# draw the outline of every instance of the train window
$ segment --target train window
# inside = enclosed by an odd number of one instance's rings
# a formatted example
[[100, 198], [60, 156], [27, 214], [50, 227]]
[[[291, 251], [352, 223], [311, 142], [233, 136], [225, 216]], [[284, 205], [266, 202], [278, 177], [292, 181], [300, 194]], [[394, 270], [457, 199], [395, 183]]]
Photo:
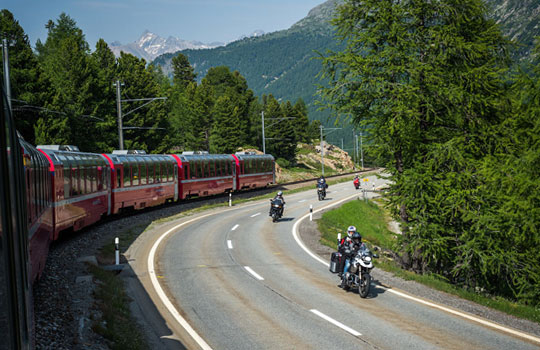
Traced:
[[167, 170], [168, 176], [168, 181], [170, 182], [174, 181], [174, 165], [171, 163], [167, 163], [166, 162], [168, 171]]
[[96, 192], [99, 190], [100, 190], [98, 179], [98, 169], [97, 165], [93, 165], [90, 170], [91, 172], [91, 184], [92, 192]]
[[150, 159], [151, 160], [148, 164], [147, 169], [148, 167], [148, 182], [149, 184], [153, 184], [154, 182], [155, 170], [156, 166], [159, 167], [159, 164], [154, 157]]
[[188, 179], [189, 173], [189, 169], [188, 169], [189, 167], [187, 163], [184, 163], [183, 165], [184, 175], [184, 179]]
[[71, 167], [71, 177], [70, 175], [71, 181], [71, 191], [70, 196], [74, 196], [78, 195], [78, 173], [76, 165], [72, 164]]
[[136, 161], [132, 163], [132, 185], [135, 186], [140, 184], [139, 179], [140, 175], [139, 170], [139, 165]]
[[190, 168], [190, 177], [193, 179], [197, 177], [196, 170], [196, 163], [195, 161], [191, 161], [189, 164]]
[[199, 162], [200, 166], [200, 170], [201, 170], [200, 174], [201, 178], [209, 177], [208, 176], [208, 168], [207, 163], [203, 160], [202, 160]]
[[116, 173], [117, 184], [117, 188], [121, 188], [122, 186], [123, 172], [123, 168], [119, 167], [116, 167], [115, 171]]
[[131, 163], [127, 162], [125, 163], [124, 164], [123, 173], [124, 183], [124, 187], [130, 187], [131, 185]]
[[163, 163], [159, 164], [159, 182], [166, 182], [167, 180], [167, 168], [166, 164], [162, 162]]
[[140, 179], [140, 185], [146, 185], [147, 183], [147, 167], [145, 162], [144, 159], [141, 159], [140, 161], [140, 165], [139, 167], [140, 171], [139, 175]]
[[215, 169], [214, 160], [210, 160], [207, 162], [208, 166], [208, 177], [214, 177], [215, 175]]
[[70, 185], [71, 180], [70, 163], [67, 159], [63, 161], [63, 178], [64, 194], [64, 198], [69, 198], [70, 196], [70, 192], [71, 184]]

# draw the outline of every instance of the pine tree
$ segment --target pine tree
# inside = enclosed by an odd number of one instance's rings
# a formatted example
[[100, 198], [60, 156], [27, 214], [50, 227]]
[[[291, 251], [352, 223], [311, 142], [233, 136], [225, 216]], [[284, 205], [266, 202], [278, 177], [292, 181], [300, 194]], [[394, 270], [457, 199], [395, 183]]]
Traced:
[[334, 53], [324, 59], [325, 76], [331, 80], [330, 87], [323, 91], [323, 96], [337, 113], [347, 115], [358, 127], [369, 127], [372, 142], [381, 156], [392, 155], [392, 160], [385, 165], [392, 175], [390, 206], [405, 228], [402, 241], [404, 265], [417, 271], [433, 271], [471, 286], [487, 282], [485, 255], [490, 254], [489, 235], [477, 240], [479, 228], [476, 218], [490, 207], [478, 193], [482, 179], [477, 177], [483, 158], [495, 151], [492, 137], [506, 110], [504, 80], [507, 63], [507, 42], [494, 22], [487, 19], [485, 5], [481, 0], [444, 0], [433, 2], [414, 1], [398, 2], [390, 0], [346, 0], [335, 22], [339, 37], [347, 43], [344, 51]]
[[26, 140], [31, 143], [35, 143], [34, 125], [36, 125], [40, 115], [40, 108], [43, 107], [48, 97], [46, 92], [50, 91], [49, 84], [44, 75], [33, 52], [28, 38], [23, 29], [15, 19], [12, 13], [6, 9], [0, 10], [0, 40], [4, 38], [7, 39], [10, 68], [10, 80], [12, 103], [15, 119], [17, 129]]
[[210, 151], [213, 153], [224, 153], [228, 154], [233, 153], [238, 149], [240, 142], [240, 136], [237, 132], [237, 130], [239, 119], [239, 109], [231, 99], [228, 96], [224, 95], [217, 99], [213, 111], [214, 123], [212, 129], [212, 133], [210, 137]]
[[195, 82], [196, 75], [193, 68], [190, 64], [187, 57], [179, 52], [175, 57], [173, 57], [171, 62], [173, 71], [173, 82], [174, 84], [184, 88], [189, 84]]
[[37, 124], [37, 128], [45, 128], [50, 129], [45, 131], [36, 129], [36, 135], [47, 135], [47, 139], [36, 138], [36, 143], [42, 143], [73, 144], [78, 145], [81, 150], [90, 150], [94, 149], [96, 130], [95, 119], [92, 115], [92, 92], [96, 90], [96, 84], [95, 73], [92, 69], [89, 57], [89, 48], [82, 32], [76, 25], [75, 21], [62, 12], [56, 23], [50, 20], [47, 26], [48, 36], [44, 45], [38, 40], [36, 47], [40, 64], [47, 79], [51, 81], [52, 89], [52, 96], [45, 106], [53, 113], [48, 113], [42, 122]]
[[302, 99], [298, 99], [294, 106], [294, 125], [296, 138], [298, 142], [302, 142], [307, 143], [309, 142], [308, 133], [309, 123], [307, 107]]

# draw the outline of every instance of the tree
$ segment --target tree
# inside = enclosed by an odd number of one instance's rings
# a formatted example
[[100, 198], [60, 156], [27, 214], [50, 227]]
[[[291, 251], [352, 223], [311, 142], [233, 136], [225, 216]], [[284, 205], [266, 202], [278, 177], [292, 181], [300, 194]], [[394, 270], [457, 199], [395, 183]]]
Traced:
[[[288, 109], [286, 102], [283, 107], [271, 94], [263, 98], [264, 103], [265, 121], [265, 137], [267, 138], [266, 145], [266, 153], [271, 154], [277, 159], [281, 158], [286, 160], [290, 163], [294, 163], [296, 151], [296, 143], [294, 129], [290, 120], [285, 119], [284, 109]], [[292, 112], [292, 107], [289, 102], [289, 108], [288, 112]]]
[[[169, 138], [166, 131], [170, 129], [166, 114], [167, 110], [164, 102], [160, 101], [155, 101], [142, 108], [134, 110], [149, 101], [133, 101], [125, 103], [125, 112], [123, 120], [124, 127], [129, 127], [134, 129], [124, 130], [124, 140], [126, 149], [141, 149], [150, 152], [161, 153], [169, 148]], [[161, 92], [159, 83], [156, 81], [151, 69], [147, 69], [145, 60], [122, 52], [117, 64], [117, 70], [118, 78], [124, 85], [121, 90], [123, 99], [143, 99], [160, 97]], [[131, 110], [135, 112], [127, 114]]]
[[174, 84], [183, 88], [187, 87], [187, 85], [195, 81], [196, 75], [193, 68], [190, 64], [187, 57], [181, 53], [179, 53], [174, 57], [173, 57], [171, 62], [173, 71], [173, 82]]
[[25, 140], [31, 143], [35, 143], [34, 127], [36, 124], [40, 114], [40, 107], [43, 107], [48, 97], [46, 92], [50, 91], [49, 84], [44, 75], [33, 52], [27, 36], [23, 29], [15, 19], [10, 11], [4, 9], [0, 11], [0, 40], [6, 37], [8, 44], [8, 49], [10, 68], [10, 81], [12, 102], [17, 130], [21, 133]]
[[296, 139], [297, 141], [307, 143], [309, 142], [308, 134], [309, 122], [308, 115], [308, 111], [303, 99], [298, 99], [294, 106], [294, 111], [293, 115], [294, 119], [294, 124]]
[[479, 0], [445, 0], [430, 2], [379, 0], [346, 0], [335, 20], [338, 36], [347, 44], [343, 52], [335, 52], [324, 58], [325, 76], [330, 79], [330, 86], [323, 90], [323, 97], [338, 114], [347, 115], [358, 127], [369, 127], [372, 144], [376, 146], [379, 156], [392, 155], [392, 160], [385, 165], [391, 175], [389, 202], [395, 216], [399, 217], [405, 230], [401, 240], [404, 266], [419, 271], [431, 271], [442, 274], [455, 281], [463, 281], [470, 286], [481, 284], [490, 285], [492, 274], [486, 270], [486, 255], [493, 251], [488, 234], [477, 240], [480, 224], [476, 219], [490, 207], [479, 194], [483, 178], [478, 177], [483, 158], [497, 151], [493, 137], [508, 108], [505, 104], [505, 72], [508, 67], [507, 42], [494, 22], [487, 19], [485, 4]]
[[222, 96], [228, 96], [231, 101], [238, 109], [238, 119], [237, 132], [240, 136], [239, 141], [239, 146], [250, 144], [251, 138], [249, 133], [251, 128], [250, 105], [254, 99], [253, 92], [248, 87], [246, 79], [241, 76], [239, 72], [230, 72], [229, 68], [224, 66], [210, 68], [206, 76], [202, 81], [202, 85], [207, 85], [212, 87], [214, 99], [215, 100]]
[[212, 133], [210, 137], [210, 151], [213, 153], [234, 153], [239, 148], [240, 142], [240, 136], [237, 131], [237, 128], [239, 120], [239, 109], [228, 96], [225, 95], [218, 98], [214, 106], [213, 114], [214, 118], [214, 123], [212, 129]]
[[90, 60], [92, 68], [96, 75], [96, 79], [95, 88], [93, 92], [93, 107], [91, 114], [101, 120], [95, 120], [95, 126], [98, 131], [99, 138], [95, 138], [95, 149], [92, 151], [101, 152], [111, 152], [118, 148], [118, 125], [117, 116], [116, 89], [113, 85], [117, 76], [117, 71], [116, 58], [104, 40], [100, 39], [96, 44], [96, 49], [90, 56]]
[[93, 93], [96, 89], [95, 85], [96, 81], [89, 57], [89, 48], [82, 32], [76, 25], [75, 21], [64, 13], [62, 13], [56, 23], [50, 20], [47, 26], [48, 36], [44, 45], [39, 40], [36, 45], [39, 61], [45, 76], [52, 84], [52, 96], [45, 106], [53, 112], [47, 114], [42, 122], [37, 124], [37, 128], [47, 128], [48, 130], [36, 130], [36, 136], [46, 136], [45, 140], [36, 137], [36, 143], [77, 144], [81, 150], [91, 150], [95, 148], [94, 144], [96, 132], [95, 119], [92, 115]]

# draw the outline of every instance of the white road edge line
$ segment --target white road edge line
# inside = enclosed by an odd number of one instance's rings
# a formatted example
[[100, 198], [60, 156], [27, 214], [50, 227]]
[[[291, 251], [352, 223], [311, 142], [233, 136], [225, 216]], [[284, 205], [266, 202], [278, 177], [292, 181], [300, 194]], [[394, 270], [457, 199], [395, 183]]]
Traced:
[[298, 201], [298, 203], [302, 203], [308, 201], [305, 199], [303, 200]]
[[[534, 342], [540, 343], [540, 338], [512, 329], [500, 325], [474, 316], [433, 303], [411, 296], [393, 289], [388, 289], [381, 286], [381, 287], [390, 292], [397, 295], [432, 307], [481, 324], [519, 337], [527, 339]], [[311, 214], [308, 213], [297, 220], [293, 226], [292, 231], [293, 237], [299, 246], [309, 255], [316, 260], [328, 267], [329, 267], [329, 263], [317, 256], [307, 248], [298, 236], [298, 225]], [[335, 206], [345, 201], [358, 196], [358, 194], [356, 194], [319, 209], [312, 211], [315, 213], [330, 207]]]
[[350, 333], [354, 336], [358, 337], [362, 335], [362, 334], [347, 326], [337, 321], [326, 315], [315, 309], [311, 309], [310, 311], [320, 317], [340, 328]]
[[261, 214], [260, 212], [255, 214], [254, 214], [249, 217], [253, 217], [252, 218], [257, 216]]
[[252, 275], [259, 280], [264, 280], [264, 278], [258, 274], [248, 266], [244, 266], [245, 269]]
[[228, 249], [233, 249], [232, 241], [231, 240], [227, 240], [227, 243]]
[[155, 272], [154, 265], [155, 254], [159, 245], [163, 240], [167, 236], [172, 232], [182, 226], [208, 216], [215, 215], [213, 214], [209, 214], [190, 220], [175, 226], [164, 233], [153, 245], [149, 254], [147, 263], [149, 275], [153, 286], [156, 292], [164, 305], [175, 319], [186, 331], [203, 350], [213, 350], [179, 313], [172, 303], [168, 298], [160, 285]]
[[230, 230], [234, 231], [240, 226], [237, 224]]

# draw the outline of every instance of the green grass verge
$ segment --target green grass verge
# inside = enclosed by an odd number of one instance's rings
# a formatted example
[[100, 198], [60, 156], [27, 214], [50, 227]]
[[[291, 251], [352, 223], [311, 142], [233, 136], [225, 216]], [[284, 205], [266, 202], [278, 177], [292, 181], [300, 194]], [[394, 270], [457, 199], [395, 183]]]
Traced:
[[384, 214], [374, 202], [365, 202], [362, 200], [354, 200], [343, 205], [338, 209], [326, 212], [322, 216], [318, 223], [319, 230], [322, 234], [321, 241], [324, 244], [334, 248], [336, 247], [336, 233], [341, 232], [343, 236], [350, 225], [356, 226], [357, 230], [362, 236], [364, 241], [367, 241], [369, 244], [387, 248], [393, 247], [395, 243], [395, 235], [388, 230]]
[[118, 278], [114, 272], [104, 270], [96, 266], [90, 265], [89, 270], [100, 283], [98, 283], [95, 292], [95, 297], [96, 303], [102, 313], [102, 319], [98, 320], [94, 320], [93, 329], [96, 333], [100, 334], [110, 342], [109, 347], [114, 350], [129, 349], [147, 349], [149, 348], [139, 326], [131, 316], [129, 307], [130, 299], [126, 293], [122, 279]]
[[[337, 232], [344, 234], [349, 225], [355, 225], [368, 245], [376, 245], [384, 249], [394, 249], [396, 244], [396, 236], [387, 229], [388, 216], [380, 207], [371, 201], [367, 203], [361, 200], [353, 200], [334, 210], [324, 213], [322, 218], [318, 220], [318, 226], [321, 233], [321, 243], [335, 249]], [[540, 323], [540, 309], [514, 302], [498, 296], [488, 295], [465, 289], [450, 283], [440, 276], [431, 274], [421, 275], [401, 269], [393, 260], [382, 257], [375, 261], [376, 267], [380, 268], [406, 280], [412, 280], [437, 290], [445, 292], [506, 313], [518, 317]]]

